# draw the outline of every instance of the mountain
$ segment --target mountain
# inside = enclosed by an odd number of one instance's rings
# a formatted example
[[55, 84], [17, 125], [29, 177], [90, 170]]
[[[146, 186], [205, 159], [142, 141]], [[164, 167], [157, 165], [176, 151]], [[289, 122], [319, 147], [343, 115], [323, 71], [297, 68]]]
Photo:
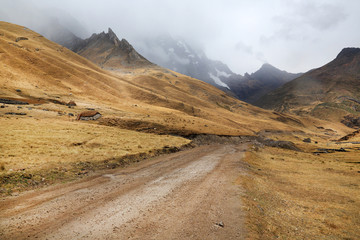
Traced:
[[334, 60], [319, 68], [311, 70], [298, 78], [291, 81], [279, 88], [267, 94], [256, 103], [257, 105], [267, 109], [274, 109], [278, 111], [289, 112], [300, 114], [304, 113], [311, 114], [318, 117], [325, 118], [336, 118], [341, 117], [347, 114], [360, 114], [360, 48], [344, 48], [337, 56]]
[[267, 93], [296, 78], [300, 76], [302, 73], [295, 74], [280, 70], [276, 68], [271, 65], [266, 63], [257, 71], [251, 74], [247, 74], [247, 72], [244, 76], [238, 75], [232, 75], [226, 78], [222, 78], [223, 82], [225, 82], [236, 96], [239, 99], [249, 103], [254, 104], [261, 97]]
[[69, 48], [69, 49], [90, 60], [103, 68], [108, 69], [114, 70], [119, 69], [126, 67], [132, 67], [149, 66], [153, 64], [138, 53], [126, 39], [119, 40], [115, 33], [109, 28], [107, 33], [103, 32], [99, 34], [93, 34], [90, 38], [83, 40], [76, 39], [71, 43], [64, 45]]
[[135, 44], [137, 51], [124, 38], [120, 41], [110, 28], [107, 33], [94, 34], [89, 38], [84, 40], [78, 37], [59, 22], [54, 20], [49, 22], [49, 27], [43, 27], [41, 33], [52, 40], [85, 57], [103, 68], [110, 70], [119, 70], [123, 68], [146, 66], [151, 66], [150, 61], [158, 65], [186, 75], [203, 81], [212, 85], [232, 96], [249, 103], [253, 104], [263, 95], [300, 75], [301, 74], [293, 74], [282, 71], [268, 64], [264, 64], [257, 72], [243, 76], [232, 72], [227, 65], [219, 61], [209, 59], [201, 49], [193, 47], [183, 39], [179, 38], [175, 38], [168, 34], [165, 34], [154, 37], [144, 36], [142, 40], [138, 40]]
[[154, 38], [145, 38], [141, 43], [137, 45], [137, 49], [149, 60], [159, 65], [203, 81], [211, 84], [231, 95], [239, 99], [253, 104], [263, 95], [277, 88], [287, 82], [301, 75], [302, 74], [294, 74], [279, 70], [269, 64], [265, 64], [256, 72], [250, 75], [245, 73], [245, 76], [235, 73], [225, 64], [220, 61], [212, 60], [207, 57], [204, 51], [194, 48], [183, 39], [171, 37], [168, 33]]
[[202, 50], [194, 48], [183, 39], [179, 38], [175, 38], [168, 34], [164, 34], [156, 37], [144, 37], [144, 39], [137, 44], [137, 49], [149, 60], [161, 66], [186, 75], [203, 81], [217, 87], [222, 90], [228, 91], [229, 88], [220, 78], [224, 76], [227, 77], [234, 74], [227, 65], [219, 61], [215, 61], [208, 58]]
[[[155, 66], [134, 68], [126, 72], [108, 71], [101, 68], [87, 59], [62, 46], [50, 41], [39, 34], [25, 27], [4, 22], [0, 22], [0, 58], [2, 63], [0, 67], [0, 100], [6, 104], [11, 101], [30, 103], [32, 109], [26, 110], [30, 114], [29, 119], [43, 119], [40, 121], [63, 121], [69, 124], [69, 118], [61, 118], [61, 113], [70, 111], [77, 114], [91, 107], [102, 114], [101, 124], [131, 129], [138, 128], [144, 131], [182, 135], [199, 134], [242, 135], [254, 135], [265, 126], [269, 129], [288, 129], [292, 127], [282, 121], [283, 119], [278, 120], [279, 116], [271, 112], [250, 105], [227, 95], [209, 84], [169, 70]], [[105, 39], [113, 39], [104, 41], [104, 47], [112, 46], [116, 40], [109, 34], [100, 33], [98, 38]], [[75, 102], [77, 107], [69, 110], [65, 104], [71, 101]], [[1, 110], [0, 115], [5, 113], [11, 107], [7, 106]], [[92, 41], [87, 39], [87, 43], [97, 42], [95, 34]]]

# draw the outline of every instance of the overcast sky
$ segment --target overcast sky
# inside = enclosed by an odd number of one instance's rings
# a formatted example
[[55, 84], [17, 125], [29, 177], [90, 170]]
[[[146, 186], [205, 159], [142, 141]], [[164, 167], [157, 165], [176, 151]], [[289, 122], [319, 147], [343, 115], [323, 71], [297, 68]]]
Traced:
[[[74, 24], [73, 28], [78, 30], [77, 34], [83, 37], [94, 32], [107, 31], [108, 26], [112, 28], [119, 38], [127, 38], [135, 47], [138, 40], [145, 36], [161, 34], [167, 32], [174, 36], [179, 36], [195, 46], [201, 47], [211, 59], [220, 60], [225, 63], [236, 73], [253, 72], [266, 62], [288, 72], [304, 72], [323, 65], [335, 58], [341, 49], [345, 47], [360, 47], [360, 0], [299, 0], [295, 1], [287, 0], [157, 0], [10, 0], [0, 0], [0, 20], [6, 20], [23, 25], [44, 21], [38, 10], [45, 12], [49, 15], [58, 17], [69, 24]], [[80, 30], [81, 26], [85, 29]]]

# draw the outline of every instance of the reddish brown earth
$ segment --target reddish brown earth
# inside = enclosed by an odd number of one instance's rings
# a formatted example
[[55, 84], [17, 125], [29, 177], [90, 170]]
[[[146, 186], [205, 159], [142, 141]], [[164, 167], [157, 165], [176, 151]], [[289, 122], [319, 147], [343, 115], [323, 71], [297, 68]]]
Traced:
[[[48, 188], [24, 193], [18, 196], [2, 199], [0, 206], [0, 239], [106, 239], [243, 239], [245, 235], [241, 198], [243, 191], [237, 180], [240, 175], [246, 174], [241, 161], [246, 145], [210, 145], [196, 148], [148, 160], [126, 168], [103, 173], [77, 182], [53, 186]], [[218, 226], [221, 221], [225, 226]]]

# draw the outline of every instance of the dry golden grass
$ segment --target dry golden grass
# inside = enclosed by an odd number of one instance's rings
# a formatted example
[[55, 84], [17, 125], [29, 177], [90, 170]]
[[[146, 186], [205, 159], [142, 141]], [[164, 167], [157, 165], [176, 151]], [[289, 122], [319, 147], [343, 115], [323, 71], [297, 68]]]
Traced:
[[[360, 223], [360, 177], [359, 158], [360, 154], [359, 145], [353, 145], [349, 152], [316, 155], [308, 152], [297, 152], [274, 148], [267, 148], [261, 149], [253, 148], [251, 152], [246, 152], [246, 161], [249, 165], [249, 174], [239, 179], [245, 186], [247, 193], [244, 197], [244, 201], [247, 206], [248, 214], [249, 239], [360, 239], [359, 229]], [[325, 146], [327, 145], [325, 141], [318, 144]], [[315, 148], [311, 145], [308, 149]]]
[[87, 174], [91, 170], [121, 166], [128, 160], [129, 156], [138, 155], [150, 156], [162, 151], [164, 147], [169, 148], [178, 148], [190, 142], [186, 139], [173, 136], [149, 134], [120, 129], [84, 122], [73, 121], [60, 119], [38, 119], [22, 117], [1, 118], [0, 130], [1, 134], [0, 145], [0, 163], [1, 191], [4, 195], [14, 190], [21, 190], [32, 185], [38, 185], [42, 182], [51, 183], [60, 180], [65, 181], [73, 179], [78, 175]]
[[189, 143], [189, 140], [183, 138], [171, 136], [161, 136], [153, 134], [140, 133], [123, 129], [109, 127], [83, 122], [60, 121], [54, 120], [50, 122], [49, 121], [32, 119], [25, 118], [21, 119], [6, 118], [1, 120], [0, 130], [2, 133], [2, 137], [0, 141], [1, 150], [1, 162], [5, 164], [5, 168], [14, 170], [24, 168], [30, 170], [40, 168], [45, 168], [50, 166], [83, 161], [101, 161], [115, 157], [121, 157], [129, 154], [146, 153], [155, 149], [160, 149], [165, 146], [176, 147]]
[[[201, 81], [158, 67], [141, 68], [115, 72], [105, 71], [84, 58], [24, 27], [0, 21], [0, 58], [3, 63], [0, 67], [0, 83], [2, 87], [0, 91], [0, 98], [6, 98], [10, 97], [28, 99], [40, 98], [45, 100], [54, 99], [64, 102], [75, 101], [79, 106], [79, 112], [86, 107], [96, 108], [100, 111], [106, 111], [106, 115], [118, 116], [140, 120], [145, 118], [149, 121], [198, 133], [207, 133], [225, 135], [253, 135], [265, 126], [275, 129], [293, 129], [288, 125], [275, 120], [276, 116], [269, 111], [252, 106], [228, 96], [214, 87]], [[14, 41], [18, 37], [25, 37], [29, 40]], [[166, 121], [166, 119], [176, 119], [172, 121]], [[20, 93], [14, 90], [21, 89]]]
[[64, 164], [85, 161], [93, 162], [100, 161], [115, 157], [115, 158], [124, 156], [128, 154], [147, 153], [152, 150], [164, 148], [164, 146], [177, 147], [187, 144], [189, 140], [183, 138], [171, 136], [162, 136], [131, 131], [123, 129], [109, 127], [83, 122], [58, 121], [54, 120], [50, 122], [49, 121], [30, 119], [25, 118], [16, 120], [10, 118], [1, 120], [0, 131], [2, 135], [0, 142], [2, 150], [0, 154], [1, 160], [7, 170], [11, 169], [15, 170], [23, 168], [29, 170], [63, 165]]

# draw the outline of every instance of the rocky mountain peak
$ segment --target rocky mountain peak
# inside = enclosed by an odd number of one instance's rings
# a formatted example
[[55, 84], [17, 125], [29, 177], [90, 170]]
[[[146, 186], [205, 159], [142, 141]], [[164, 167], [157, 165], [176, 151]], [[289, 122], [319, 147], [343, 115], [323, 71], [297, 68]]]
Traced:
[[130, 43], [125, 39], [122, 39], [119, 43], [119, 48], [123, 49], [125, 51], [129, 52], [133, 50], [134, 50], [134, 49]]
[[277, 68], [268, 63], [264, 63], [259, 70], [262, 70], [260, 69], [265, 70], [279, 70]]
[[91, 35], [91, 37], [87, 39], [74, 42], [73, 46], [70, 47], [71, 50], [87, 58], [93, 62], [104, 68], [109, 69], [119, 69], [125, 67], [138, 67], [149, 66], [153, 64], [138, 53], [127, 40], [124, 39], [120, 40], [110, 27], [107, 32], [106, 34], [104, 31], [98, 34], [95, 33]]
[[108, 34], [109, 39], [113, 41], [118, 43], [119, 41], [118, 37], [116, 35], [110, 27], [108, 30], [107, 36]]
[[109, 26], [107, 35], [110, 40], [114, 42], [114, 45], [118, 47], [120, 42], [118, 38], [115, 33], [114, 33], [110, 27]]

